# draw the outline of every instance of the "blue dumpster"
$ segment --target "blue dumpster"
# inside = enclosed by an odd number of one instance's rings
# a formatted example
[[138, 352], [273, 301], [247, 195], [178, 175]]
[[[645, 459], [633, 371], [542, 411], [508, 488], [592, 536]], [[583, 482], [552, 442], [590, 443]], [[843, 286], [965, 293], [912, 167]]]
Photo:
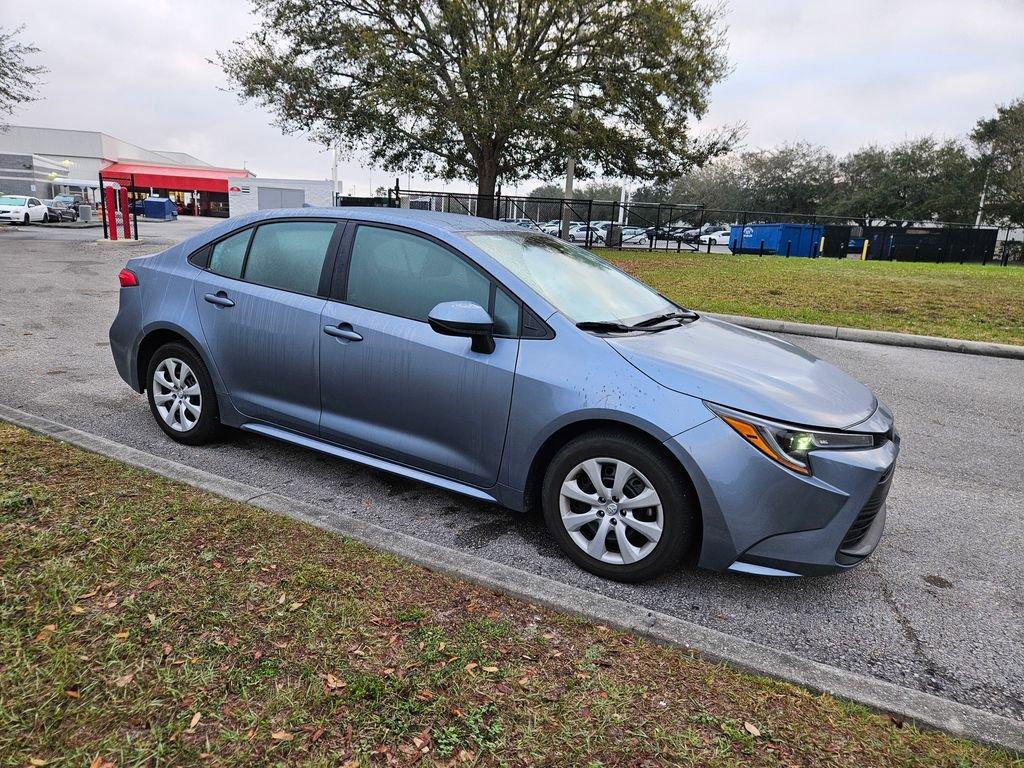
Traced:
[[177, 208], [175, 202], [167, 198], [149, 197], [144, 200], [144, 215], [146, 218], [167, 220], [172, 220], [177, 218]]
[[750, 224], [745, 226], [735, 225], [731, 228], [730, 247], [733, 253], [760, 253], [778, 255], [789, 255], [795, 257], [809, 257], [818, 255], [818, 249], [824, 229], [819, 225], [801, 224]]

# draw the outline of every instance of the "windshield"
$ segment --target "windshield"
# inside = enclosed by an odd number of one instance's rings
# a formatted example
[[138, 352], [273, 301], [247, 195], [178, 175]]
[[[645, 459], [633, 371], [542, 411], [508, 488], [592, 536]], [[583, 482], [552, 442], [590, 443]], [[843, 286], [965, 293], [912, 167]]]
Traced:
[[469, 234], [467, 239], [515, 274], [573, 322], [626, 322], [676, 310], [675, 306], [651, 289], [590, 252], [551, 237], [539, 234], [503, 232]]
[[0, 196], [0, 205], [25, 206], [28, 198], [16, 196], [6, 195], [4, 196]]

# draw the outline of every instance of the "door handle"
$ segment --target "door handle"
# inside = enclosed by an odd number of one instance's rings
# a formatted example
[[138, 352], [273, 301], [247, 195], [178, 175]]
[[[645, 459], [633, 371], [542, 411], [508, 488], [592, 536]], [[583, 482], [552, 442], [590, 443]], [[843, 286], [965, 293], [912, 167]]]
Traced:
[[360, 341], [364, 338], [360, 334], [353, 330], [351, 325], [347, 323], [342, 323], [336, 326], [330, 325], [322, 327], [325, 333], [334, 337], [348, 341]]
[[234, 303], [227, 295], [224, 291], [220, 291], [215, 294], [205, 294], [204, 299], [210, 303], [222, 307], [233, 307]]

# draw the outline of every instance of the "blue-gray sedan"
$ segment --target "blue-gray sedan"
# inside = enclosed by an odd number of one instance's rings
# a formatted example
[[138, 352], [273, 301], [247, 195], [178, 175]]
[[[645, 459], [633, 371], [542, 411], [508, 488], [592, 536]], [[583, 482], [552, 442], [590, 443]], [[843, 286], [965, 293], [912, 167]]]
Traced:
[[698, 314], [675, 304], [586, 250], [511, 224], [465, 216], [390, 209], [309, 209], [260, 212], [229, 220], [160, 253], [130, 260], [121, 274], [120, 310], [109, 333], [118, 373], [135, 391], [146, 392], [156, 422], [171, 439], [193, 445], [211, 441], [222, 426], [234, 427], [332, 454], [517, 510], [539, 507], [555, 540], [573, 561], [595, 574], [625, 581], [645, 580], [692, 559], [702, 567], [778, 575], [822, 574], [854, 568], [877, 547], [885, 522], [885, 501], [899, 447], [891, 413], [868, 389], [831, 365], [787, 342]]

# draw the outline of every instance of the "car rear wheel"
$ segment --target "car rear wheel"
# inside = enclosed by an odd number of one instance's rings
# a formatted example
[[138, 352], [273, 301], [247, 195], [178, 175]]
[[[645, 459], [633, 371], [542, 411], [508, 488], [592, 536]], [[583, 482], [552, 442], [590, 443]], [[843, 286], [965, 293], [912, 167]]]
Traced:
[[694, 551], [698, 539], [697, 506], [690, 485], [674, 462], [639, 438], [619, 432], [598, 432], [576, 438], [561, 449], [552, 460], [545, 475], [542, 491], [543, 512], [548, 529], [565, 553], [582, 568], [601, 577], [627, 582], [644, 581], [677, 567]]
[[30, 216], [27, 212], [25, 215], [24, 213], [23, 224], [25, 225], [29, 225], [30, 223]]
[[164, 345], [155, 352], [149, 363], [147, 377], [149, 402], [152, 414], [162, 430], [175, 441], [191, 445], [204, 444], [214, 439], [220, 428], [216, 396], [209, 373], [202, 361], [193, 350], [181, 343], [173, 342]]

